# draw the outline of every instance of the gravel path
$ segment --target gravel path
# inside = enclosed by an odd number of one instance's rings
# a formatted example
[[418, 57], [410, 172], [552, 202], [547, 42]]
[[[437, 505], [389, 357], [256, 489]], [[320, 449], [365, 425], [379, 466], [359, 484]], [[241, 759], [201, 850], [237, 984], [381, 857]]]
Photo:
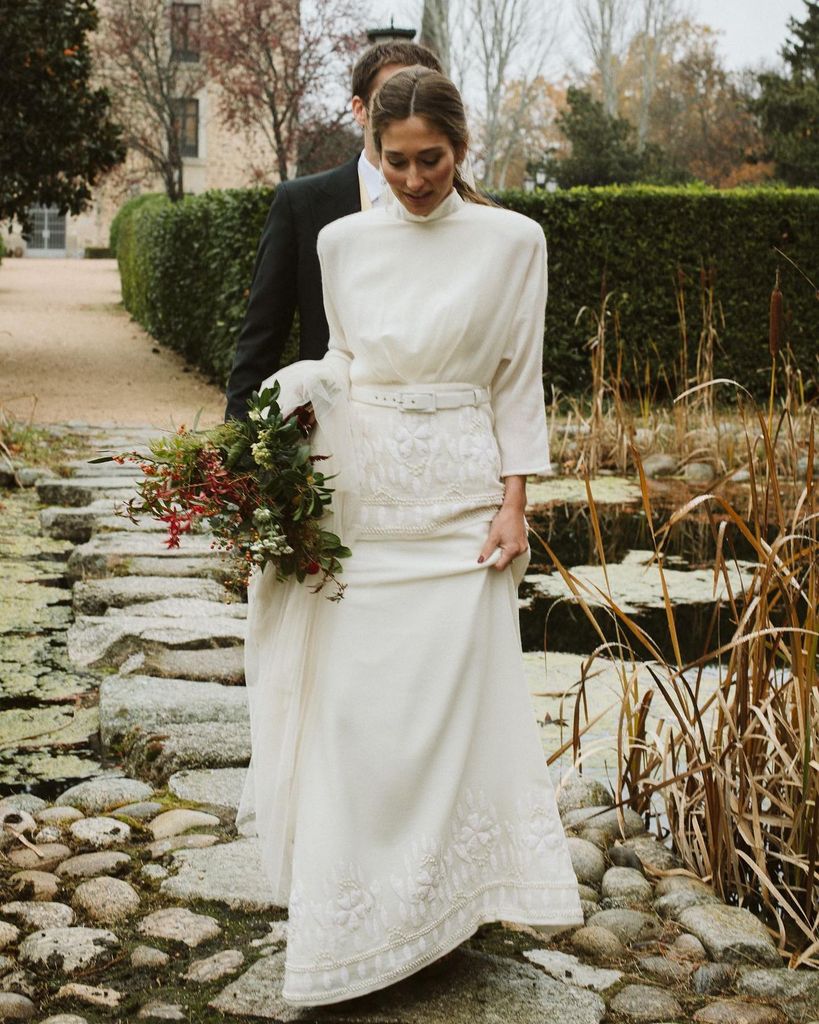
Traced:
[[111, 425], [148, 425], [159, 429], [190, 422], [201, 408], [201, 425], [216, 424], [223, 418], [223, 393], [166, 348], [160, 350], [152, 338], [132, 320], [122, 306], [118, 271], [114, 260], [6, 259], [0, 267], [0, 407], [20, 419], [41, 423], [82, 422]]

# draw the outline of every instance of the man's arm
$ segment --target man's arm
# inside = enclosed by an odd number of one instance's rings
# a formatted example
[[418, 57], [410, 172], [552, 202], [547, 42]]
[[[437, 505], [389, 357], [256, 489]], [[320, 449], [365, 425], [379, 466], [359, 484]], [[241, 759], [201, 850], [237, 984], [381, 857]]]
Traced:
[[290, 198], [286, 187], [279, 185], [265, 225], [256, 258], [247, 310], [237, 342], [233, 365], [227, 388], [226, 418], [245, 419], [247, 414], [247, 401], [263, 380], [279, 368], [282, 352], [290, 334], [297, 301], [297, 278], [298, 244]]

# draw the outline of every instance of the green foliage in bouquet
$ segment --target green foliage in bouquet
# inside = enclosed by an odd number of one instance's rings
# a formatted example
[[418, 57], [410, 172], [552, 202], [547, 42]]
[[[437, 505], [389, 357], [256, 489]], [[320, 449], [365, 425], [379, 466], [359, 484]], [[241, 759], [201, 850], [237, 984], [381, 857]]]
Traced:
[[321, 521], [329, 507], [333, 490], [315, 464], [327, 457], [311, 454], [308, 437], [309, 413], [302, 408], [285, 418], [278, 404], [279, 384], [274, 382], [273, 388], [252, 394], [247, 421], [232, 420], [208, 431], [182, 429], [152, 442], [149, 455], [132, 452], [113, 457], [115, 462], [135, 462], [143, 472], [135, 497], [119, 510], [133, 520], [145, 513], [167, 525], [167, 547], [179, 547], [181, 536], [206, 520], [214, 536], [214, 547], [238, 555], [243, 567], [242, 578], [247, 579], [253, 569], [272, 566], [278, 579], [318, 577], [314, 590], [321, 590], [329, 580], [335, 586], [330, 599], [339, 600], [344, 590], [336, 575], [343, 568], [340, 560], [351, 555], [338, 536], [322, 528]]

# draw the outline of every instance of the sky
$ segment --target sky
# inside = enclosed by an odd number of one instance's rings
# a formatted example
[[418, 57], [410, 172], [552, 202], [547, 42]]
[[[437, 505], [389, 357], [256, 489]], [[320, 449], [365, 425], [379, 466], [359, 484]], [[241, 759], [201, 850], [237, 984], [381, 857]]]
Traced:
[[721, 48], [728, 66], [734, 69], [761, 63], [776, 64], [780, 60], [778, 52], [786, 38], [788, 17], [795, 17], [801, 21], [806, 8], [802, 0], [689, 0], [698, 20], [722, 31]]
[[[732, 69], [763, 63], [771, 66], [779, 64], [779, 51], [787, 35], [787, 23], [789, 16], [797, 16], [801, 21], [805, 7], [803, 0], [686, 0], [696, 20], [708, 24], [721, 32], [720, 45], [727, 66]], [[373, 23], [388, 24], [392, 15], [396, 25], [418, 25], [422, 0], [365, 0], [364, 6]], [[575, 46], [571, 34], [573, 0], [563, 0], [561, 6], [565, 12], [566, 39], [562, 47], [564, 60], [571, 60]]]

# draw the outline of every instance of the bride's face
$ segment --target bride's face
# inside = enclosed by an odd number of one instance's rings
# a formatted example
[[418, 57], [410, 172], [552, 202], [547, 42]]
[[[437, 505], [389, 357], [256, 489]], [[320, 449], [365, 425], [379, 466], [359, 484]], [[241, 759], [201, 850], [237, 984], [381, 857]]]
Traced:
[[381, 165], [384, 176], [394, 194], [410, 213], [425, 216], [432, 212], [452, 190], [456, 164], [459, 158], [448, 137], [436, 129], [423, 117], [414, 116], [394, 122], [381, 134]]

